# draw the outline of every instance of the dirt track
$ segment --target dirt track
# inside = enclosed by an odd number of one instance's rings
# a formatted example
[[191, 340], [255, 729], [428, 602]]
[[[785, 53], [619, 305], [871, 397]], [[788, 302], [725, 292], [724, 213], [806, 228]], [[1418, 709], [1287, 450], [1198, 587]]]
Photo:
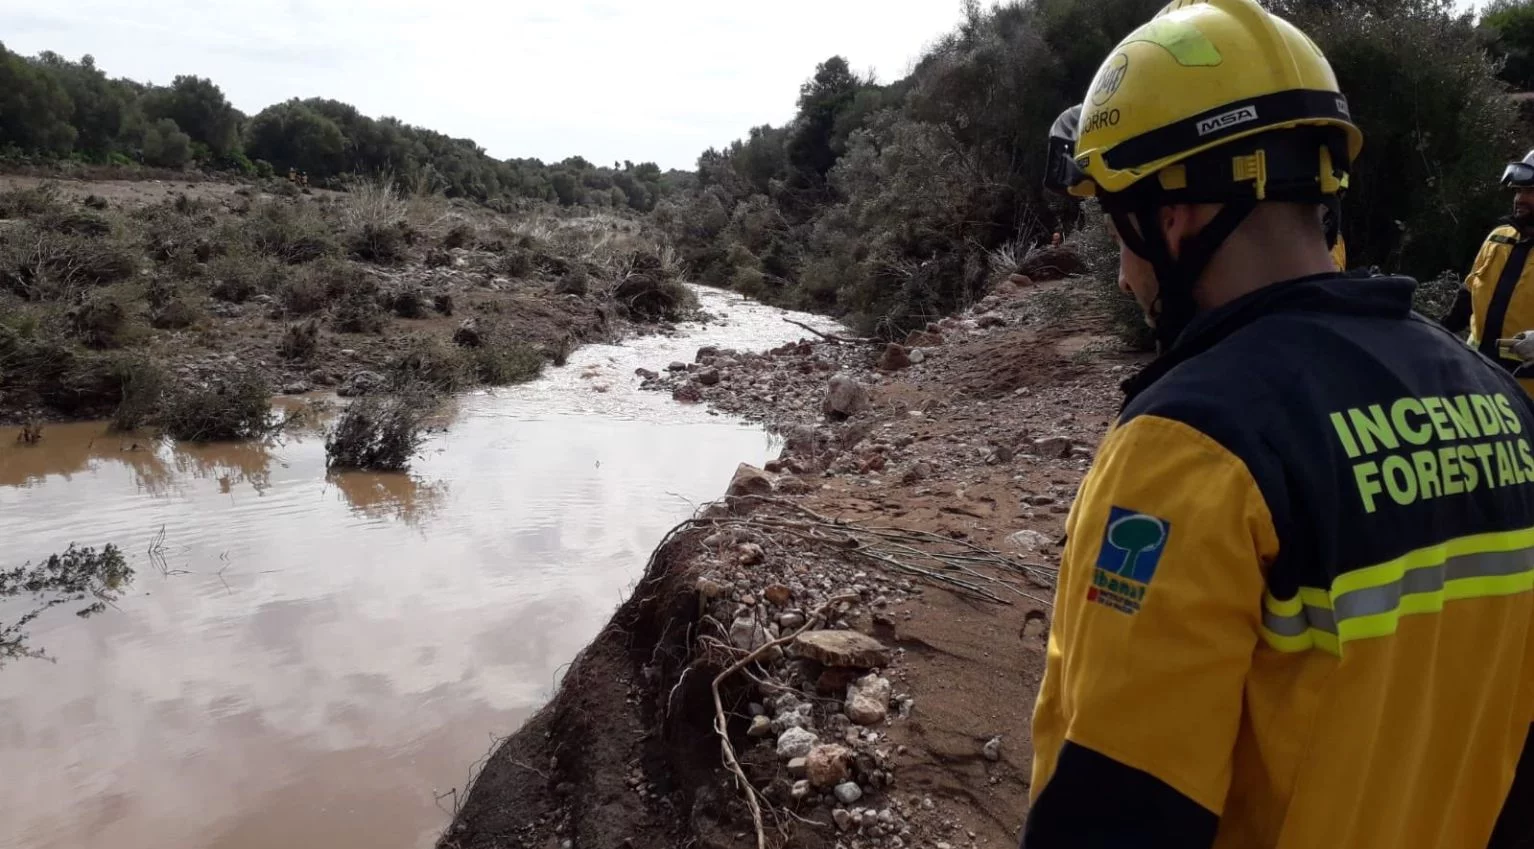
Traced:
[[[883, 373], [875, 367], [886, 352], [878, 346], [810, 341], [762, 356], [703, 351], [697, 363], [647, 379], [646, 386], [766, 421], [789, 436], [782, 458], [769, 465], [771, 486], [740, 476], [735, 498], [712, 506], [661, 546], [633, 597], [570, 670], [555, 701], [492, 756], [442, 843], [444, 847], [756, 846], [752, 816], [723, 762], [710, 681], [748, 654], [761, 659], [720, 683], [732, 746], [761, 800], [768, 845], [874, 847], [1013, 846], [1025, 815], [1031, 757], [1029, 723], [1042, 665], [1052, 587], [1068, 504], [1119, 402], [1117, 385], [1137, 361], [1082, 327], [1062, 327], [1049, 302], [1067, 294], [1063, 281], [999, 294], [924, 340], [915, 365]], [[839, 670], [796, 657], [792, 634], [822, 610], [826, 626], [874, 635], [892, 655], [873, 677], [888, 680], [882, 721], [854, 724], [848, 685], [869, 669]], [[785, 731], [801, 723], [840, 761], [845, 781], [803, 780], [776, 749]], [[830, 422], [821, 407], [829, 376], [840, 371], [867, 387], [867, 408], [844, 421]]]

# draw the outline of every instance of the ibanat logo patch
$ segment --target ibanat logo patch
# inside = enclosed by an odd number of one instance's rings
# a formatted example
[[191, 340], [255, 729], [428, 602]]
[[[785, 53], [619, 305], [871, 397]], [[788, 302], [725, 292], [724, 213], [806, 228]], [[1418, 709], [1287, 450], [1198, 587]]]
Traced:
[[1115, 506], [1111, 508], [1088, 595], [1089, 600], [1130, 615], [1136, 614], [1143, 604], [1165, 548], [1171, 529], [1170, 523], [1163, 519]]

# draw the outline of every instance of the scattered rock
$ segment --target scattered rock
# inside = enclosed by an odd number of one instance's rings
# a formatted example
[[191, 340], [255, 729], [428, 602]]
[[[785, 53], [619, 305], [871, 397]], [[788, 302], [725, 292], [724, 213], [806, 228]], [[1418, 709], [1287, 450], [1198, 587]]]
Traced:
[[808, 772], [808, 757], [799, 757], [790, 759], [787, 766], [788, 771], [791, 777], [798, 778], [803, 778], [807, 776]]
[[287, 395], [299, 395], [310, 391], [310, 387], [305, 383], [301, 382], [287, 384], [283, 387], [282, 394]]
[[1019, 288], [1026, 288], [1034, 285], [1033, 279], [1026, 275], [1022, 274], [1014, 274], [1009, 277], [1008, 282]]
[[748, 616], [742, 616], [733, 621], [730, 630], [730, 637], [732, 645], [743, 651], [753, 651], [769, 642], [765, 630], [759, 622]]
[[635, 370], [635, 375], [647, 380], [656, 380], [660, 377], [659, 373], [641, 367]]
[[982, 752], [983, 756], [989, 761], [995, 762], [1000, 760], [1001, 754], [1001, 738], [998, 736], [992, 738], [983, 745]]
[[868, 405], [867, 390], [850, 376], [844, 373], [839, 373], [830, 378], [822, 406], [823, 413], [833, 418], [847, 418], [865, 410]]
[[748, 736], [758, 738], [770, 736], [772, 732], [772, 721], [767, 717], [762, 714], [753, 718], [752, 724], [748, 730]]
[[835, 786], [847, 781], [851, 775], [852, 751], [843, 746], [837, 745], [820, 745], [811, 750], [806, 760], [806, 774], [812, 785], [818, 788], [826, 788]]
[[988, 329], [998, 327], [1005, 326], [1006, 322], [1002, 317], [992, 314], [982, 315], [977, 321], [976, 324], [979, 329]]
[[795, 782], [791, 790], [791, 795], [794, 800], [801, 801], [809, 796], [811, 791], [811, 785], [809, 781], [805, 780], [800, 780]]
[[1013, 278], [1014, 283], [1019, 276], [1028, 278], [1030, 282], [1035, 281], [1051, 281], [1087, 272], [1087, 268], [1083, 259], [1073, 248], [1065, 246], [1047, 247], [1034, 251], [1022, 262]]
[[834, 793], [839, 802], [845, 805], [853, 804], [860, 800], [863, 795], [863, 791], [856, 783], [850, 782], [846, 782], [836, 786]]
[[342, 397], [357, 397], [372, 394], [381, 390], [387, 382], [384, 377], [376, 372], [363, 370], [351, 373], [338, 389], [336, 393]]
[[483, 336], [475, 318], [468, 318], [461, 323], [454, 333], [452, 338], [455, 344], [465, 347], [476, 348], [483, 346]]
[[795, 641], [794, 646], [799, 655], [819, 662], [829, 667], [882, 668], [888, 666], [891, 658], [889, 650], [876, 639], [856, 631], [839, 631], [817, 630], [800, 635]]
[[843, 832], [851, 830], [853, 826], [851, 813], [845, 809], [839, 808], [832, 811], [832, 817], [837, 828]]
[[737, 498], [748, 496], [770, 496], [774, 490], [773, 480], [763, 471], [743, 462], [738, 467], [726, 491], [726, 496]]
[[700, 364], [720, 356], [720, 349], [715, 346], [704, 346], [699, 348], [694, 361]]
[[702, 394], [700, 389], [697, 384], [690, 381], [676, 387], [673, 391], [672, 396], [674, 400], [686, 403], [699, 403], [702, 399]]
[[892, 690], [892, 686], [888, 679], [874, 675], [869, 675], [858, 681], [848, 688], [845, 711], [848, 718], [858, 725], [869, 726], [881, 723], [886, 719]]
[[774, 584], [767, 587], [764, 591], [765, 598], [772, 604], [779, 607], [787, 605], [792, 598], [792, 591], [787, 587], [781, 584]]
[[923, 363], [927, 357], [927, 354], [921, 349], [914, 349], [909, 351], [908, 356], [910, 361], [913, 365]]
[[860, 676], [861, 670], [856, 668], [840, 667], [828, 667], [821, 672], [816, 681], [815, 686], [818, 693], [827, 696], [844, 696], [849, 686], [855, 682]]
[[1073, 446], [1069, 438], [1058, 436], [1034, 440], [1033, 445], [1035, 451], [1042, 456], [1052, 457], [1062, 459], [1069, 457], [1072, 451]]
[[778, 738], [776, 751], [779, 757], [786, 759], [801, 758], [806, 758], [810, 752], [819, 742], [818, 737], [812, 732], [800, 727], [794, 727], [783, 731]]
[[939, 332], [930, 331], [913, 331], [909, 333], [904, 343], [905, 347], [911, 348], [937, 347], [942, 345], [944, 340]]
[[876, 367], [883, 371], [897, 371], [910, 367], [912, 361], [906, 348], [896, 343], [892, 342], [887, 345]]
[[1036, 495], [1027, 497], [1024, 502], [1036, 506], [1048, 506], [1054, 504], [1056, 500], [1054, 497], [1047, 495]]
[[1033, 530], [1023, 530], [1011, 535], [1007, 538], [1008, 543], [1026, 553], [1036, 553], [1052, 543], [1050, 538], [1041, 532]]
[[785, 630], [794, 630], [804, 626], [806, 619], [803, 614], [796, 612], [789, 612], [781, 615], [778, 620], [780, 627]]
[[696, 378], [699, 383], [704, 386], [714, 386], [720, 383], [721, 379], [721, 374], [719, 369], [710, 367], [698, 372]]
[[739, 546], [737, 550], [737, 563], [742, 566], [754, 566], [763, 563], [767, 557], [761, 546], [755, 543], [746, 543]]
[[669, 372], [685, 372], [688, 368], [686, 364], [678, 361], [674, 361], [668, 365], [667, 370]]
[[699, 578], [696, 585], [698, 593], [705, 599], [713, 599], [722, 597], [727, 594], [730, 590], [729, 586], [705, 576]]

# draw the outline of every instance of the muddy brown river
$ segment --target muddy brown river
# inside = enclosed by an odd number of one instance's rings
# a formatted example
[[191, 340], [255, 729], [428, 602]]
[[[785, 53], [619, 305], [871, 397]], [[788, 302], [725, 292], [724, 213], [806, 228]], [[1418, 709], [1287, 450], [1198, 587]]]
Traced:
[[[0, 848], [269, 847], [430, 847], [476, 762], [548, 699], [564, 664], [596, 633], [639, 575], [663, 532], [721, 493], [738, 462], [763, 463], [777, 448], [763, 430], [638, 390], [634, 367], [662, 368], [708, 344], [758, 351], [802, 336], [775, 311], [722, 293], [701, 291], [705, 307], [725, 322], [685, 326], [682, 338], [646, 337], [618, 346], [587, 346], [535, 384], [458, 398], [409, 475], [326, 474], [319, 431], [292, 433], [273, 445], [173, 445], [112, 433], [99, 423], [48, 426], [38, 446], [17, 445], [15, 430], [0, 429], [0, 569], [35, 562], [69, 545], [119, 545], [137, 576], [115, 608], [83, 621], [60, 607], [33, 624], [30, 642], [53, 660], [16, 660], [0, 669]], [[0, 624], [20, 611], [14, 601], [0, 605]], [[831, 330], [824, 319], [792, 317]]]

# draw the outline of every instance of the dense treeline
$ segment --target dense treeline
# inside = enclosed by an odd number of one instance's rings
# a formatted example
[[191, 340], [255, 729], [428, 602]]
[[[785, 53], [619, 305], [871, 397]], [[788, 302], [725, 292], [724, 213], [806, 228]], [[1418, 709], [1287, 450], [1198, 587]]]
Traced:
[[0, 47], [0, 161], [60, 160], [179, 169], [192, 165], [265, 177], [292, 169], [306, 172], [312, 182], [324, 186], [346, 176], [388, 172], [425, 182], [450, 196], [484, 201], [528, 199], [575, 205], [651, 210], [676, 178], [686, 182], [687, 175], [664, 175], [655, 163], [624, 163], [601, 168], [577, 156], [550, 165], [535, 159], [496, 160], [469, 139], [457, 139], [387, 117], [375, 119], [342, 102], [317, 98], [279, 103], [248, 117], [232, 106], [213, 80], [179, 75], [167, 87], [108, 77], [88, 55], [75, 63], [49, 51], [27, 58]]
[[[887, 84], [859, 77], [841, 56], [823, 62], [801, 89], [797, 115], [785, 127], [754, 127], [746, 138], [699, 157], [696, 189], [656, 210], [697, 277], [756, 296], [852, 316], [866, 329], [894, 333], [934, 318], [980, 295], [1002, 267], [1012, 265], [1058, 232], [1073, 233], [1082, 215], [1076, 204], [1045, 196], [1041, 185], [1047, 128], [1086, 89], [1099, 63], [1118, 40], [1164, 5], [1163, 0], [1012, 0], [987, 11], [970, 1], [961, 24], [934, 45], [906, 79]], [[1332, 60], [1368, 141], [1345, 207], [1343, 228], [1352, 262], [1432, 278], [1446, 269], [1463, 271], [1485, 233], [1508, 206], [1496, 183], [1503, 163], [1528, 143], [1509, 92], [1530, 84], [1522, 64], [1534, 42], [1534, 2], [1499, 0], [1479, 23], [1446, 0], [1282, 0], [1270, 4], [1309, 32]]]

